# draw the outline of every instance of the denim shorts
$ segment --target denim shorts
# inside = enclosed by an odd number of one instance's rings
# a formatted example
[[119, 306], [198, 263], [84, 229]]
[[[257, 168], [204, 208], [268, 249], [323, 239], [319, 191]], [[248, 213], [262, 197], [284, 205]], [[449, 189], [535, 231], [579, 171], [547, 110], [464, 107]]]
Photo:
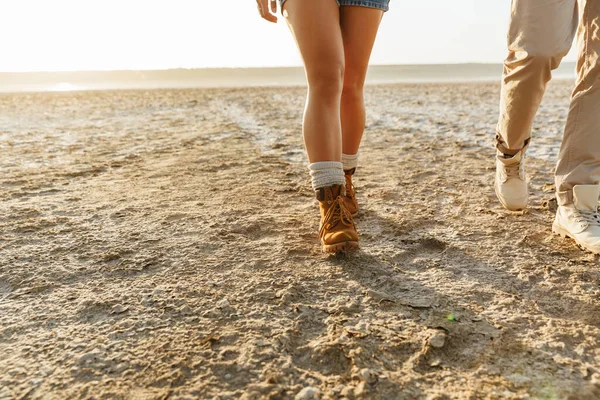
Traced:
[[[359, 6], [378, 9], [385, 11], [388, 11], [389, 5], [390, 0], [336, 0], [339, 6]], [[279, 0], [282, 7], [286, 0]]]

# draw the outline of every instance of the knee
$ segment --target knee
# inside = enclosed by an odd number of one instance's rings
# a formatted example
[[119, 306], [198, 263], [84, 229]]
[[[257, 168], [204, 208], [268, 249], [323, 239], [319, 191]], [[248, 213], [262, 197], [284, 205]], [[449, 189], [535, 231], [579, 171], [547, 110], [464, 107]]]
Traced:
[[312, 92], [317, 93], [321, 96], [336, 96], [339, 98], [342, 92], [344, 80], [344, 72], [345, 68], [343, 60], [340, 62], [324, 62], [318, 67], [307, 72], [308, 85]]
[[534, 55], [530, 56], [529, 62], [537, 67], [537, 68], [554, 70], [558, 68], [562, 60], [563, 56], [562, 54], [560, 55], [541, 54], [539, 55]]
[[354, 101], [362, 99], [363, 95], [364, 85], [364, 81], [361, 79], [357, 79], [353, 78], [347, 73], [344, 81], [342, 95], [343, 98], [349, 101]]
[[529, 69], [544, 70], [550, 71], [558, 68], [564, 56], [564, 52], [536, 52], [518, 51], [516, 52], [511, 52], [505, 62], [505, 65], [510, 66], [523, 66]]

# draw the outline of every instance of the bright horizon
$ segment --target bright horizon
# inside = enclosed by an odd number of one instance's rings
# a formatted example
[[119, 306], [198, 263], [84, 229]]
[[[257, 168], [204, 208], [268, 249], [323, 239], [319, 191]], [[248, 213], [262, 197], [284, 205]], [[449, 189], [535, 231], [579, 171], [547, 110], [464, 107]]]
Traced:
[[[70, 0], [21, 0], [0, 3], [0, 36], [11, 39], [0, 42], [0, 72], [77, 71], [110, 70], [153, 70], [187, 68], [232, 68], [301, 66], [301, 60], [284, 20], [275, 25], [262, 20], [256, 10], [255, 0], [228, 0], [226, 9], [220, 0], [140, 1], [90, 0], [85, 2]], [[506, 53], [506, 34], [511, 0], [497, 0], [491, 4], [477, 0], [428, 0], [428, 4], [391, 0], [390, 10], [384, 17], [371, 59], [372, 65], [418, 64], [501, 63]], [[565, 60], [574, 61], [573, 50]]]

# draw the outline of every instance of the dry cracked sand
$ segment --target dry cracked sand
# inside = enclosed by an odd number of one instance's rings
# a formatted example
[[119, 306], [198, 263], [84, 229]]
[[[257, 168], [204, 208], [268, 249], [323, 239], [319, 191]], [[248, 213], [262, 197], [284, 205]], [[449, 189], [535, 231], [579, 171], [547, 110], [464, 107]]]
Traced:
[[117, 91], [0, 94], [0, 399], [341, 399], [600, 399], [600, 260], [550, 232], [554, 209], [552, 169], [568, 107], [572, 82], [553, 82], [537, 118], [528, 170], [531, 183], [531, 206], [525, 213], [502, 210], [492, 190], [494, 164], [492, 138], [497, 115], [498, 85], [488, 83], [369, 86], [365, 92], [369, 116], [356, 181], [361, 212], [357, 222], [361, 236], [361, 251], [347, 256], [322, 255], [317, 237], [317, 207], [309, 185], [300, 129], [304, 88]]

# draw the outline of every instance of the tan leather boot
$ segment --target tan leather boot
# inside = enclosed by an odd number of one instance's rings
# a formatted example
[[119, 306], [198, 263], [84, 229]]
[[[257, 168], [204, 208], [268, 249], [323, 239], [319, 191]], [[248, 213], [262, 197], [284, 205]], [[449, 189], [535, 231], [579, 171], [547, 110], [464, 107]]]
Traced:
[[342, 252], [358, 248], [358, 234], [351, 215], [344, 202], [345, 192], [343, 185], [334, 185], [316, 190], [316, 196], [320, 206], [321, 219], [319, 235], [323, 247], [323, 251], [329, 253]]
[[345, 203], [347, 208], [353, 217], [356, 217], [358, 214], [358, 205], [356, 197], [356, 191], [354, 186], [352, 182], [352, 177], [355, 171], [355, 168], [348, 170], [344, 170], [345, 177], [346, 183], [346, 194], [344, 198]]

